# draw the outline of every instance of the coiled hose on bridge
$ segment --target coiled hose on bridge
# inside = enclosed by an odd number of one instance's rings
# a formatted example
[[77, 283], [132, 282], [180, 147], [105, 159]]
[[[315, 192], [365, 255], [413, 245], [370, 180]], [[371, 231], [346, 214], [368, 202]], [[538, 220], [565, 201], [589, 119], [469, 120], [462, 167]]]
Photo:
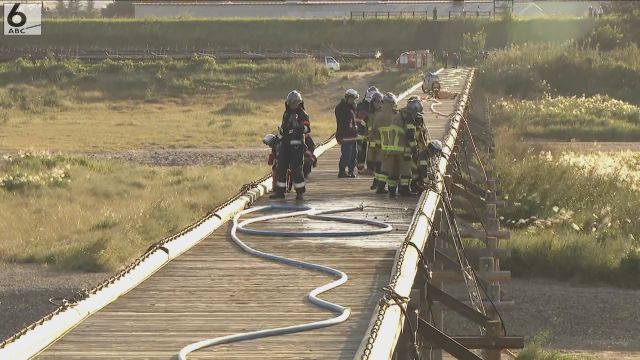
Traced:
[[[392, 231], [392, 226], [383, 222], [365, 219], [355, 219], [334, 215], [342, 213], [359, 210], [363, 210], [366, 206], [351, 207], [322, 211], [306, 206], [284, 205], [267, 205], [247, 209], [234, 215], [231, 233], [231, 238], [240, 248], [251, 255], [289, 265], [306, 269], [319, 271], [340, 278], [312, 290], [308, 295], [308, 299], [317, 306], [335, 312], [337, 316], [324, 320], [283, 327], [260, 330], [208, 339], [196, 342], [182, 348], [177, 356], [181, 360], [186, 360], [188, 354], [202, 348], [223, 344], [313, 330], [338, 324], [347, 320], [350, 314], [350, 309], [321, 299], [318, 296], [347, 282], [348, 277], [344, 272], [330, 267], [309, 262], [293, 259], [278, 255], [265, 252], [252, 248], [239, 239], [238, 233], [265, 236], [294, 237], [341, 237], [375, 235]], [[293, 217], [304, 216], [311, 219], [372, 226], [373, 228], [365, 230], [323, 231], [281, 231], [248, 229], [244, 226], [265, 221]], [[267, 210], [288, 211], [288, 212], [255, 217], [239, 222], [240, 217], [250, 213]]]

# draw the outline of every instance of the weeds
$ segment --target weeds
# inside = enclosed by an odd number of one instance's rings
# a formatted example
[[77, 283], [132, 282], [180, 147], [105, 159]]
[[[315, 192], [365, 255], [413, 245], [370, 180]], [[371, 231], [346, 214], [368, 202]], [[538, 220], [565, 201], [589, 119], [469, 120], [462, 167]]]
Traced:
[[225, 104], [223, 107], [218, 110], [218, 113], [228, 115], [254, 114], [257, 110], [255, 104], [248, 100], [244, 99], [233, 99]]
[[12, 189], [0, 188], [0, 213], [10, 215], [0, 217], [0, 259], [4, 261], [34, 262], [48, 264], [62, 268], [89, 271], [112, 271], [142, 254], [149, 245], [193, 222], [237, 191], [240, 184], [249, 182], [267, 171], [264, 166], [248, 166], [235, 164], [231, 167], [190, 167], [174, 169], [130, 165], [120, 162], [28, 153], [30, 154], [1, 160], [1, 173], [18, 168], [29, 174], [45, 169], [66, 165], [71, 180], [63, 187], [44, 185], [18, 192]]
[[553, 98], [546, 96], [539, 100], [527, 101], [504, 100], [491, 103], [492, 117], [497, 125], [510, 128], [518, 134], [523, 136], [549, 138], [562, 140], [597, 141], [632, 141], [640, 139], [640, 107], [604, 96], [598, 95], [591, 97], [563, 97]]
[[[34, 112], [43, 107], [59, 107], [67, 100], [75, 98], [74, 93], [79, 90], [83, 92], [98, 91], [104, 96], [113, 99], [138, 99], [153, 101], [161, 97], [181, 97], [195, 95], [207, 95], [222, 90], [239, 90], [265, 88], [272, 89], [305, 88], [324, 83], [329, 77], [328, 71], [318, 62], [311, 59], [300, 59], [289, 62], [281, 61], [269, 61], [257, 63], [245, 62], [235, 62], [219, 64], [213, 59], [205, 57], [195, 57], [189, 60], [168, 60], [138, 61], [126, 60], [120, 61], [106, 60], [94, 63], [83, 62], [78, 60], [58, 60], [50, 58], [30, 61], [22, 59], [0, 65], [0, 80], [9, 87], [0, 94], [0, 104], [4, 107], [16, 107], [24, 111]], [[45, 91], [32, 91], [43, 87], [47, 87]]]
[[535, 99], [547, 94], [565, 96], [584, 96], [603, 95], [635, 104], [640, 104], [640, 99], [636, 94], [640, 93], [640, 50], [633, 44], [607, 52], [601, 52], [595, 49], [581, 48], [574, 44], [565, 45], [551, 44], [531, 44], [522, 46], [514, 46], [497, 52], [480, 67], [478, 82], [491, 92], [521, 99]]
[[[639, 287], [640, 259], [637, 252], [640, 247], [640, 223], [635, 204], [640, 203], [640, 192], [634, 189], [634, 182], [620, 170], [604, 173], [588, 167], [576, 165], [562, 156], [557, 157], [547, 153], [537, 154], [528, 149], [518, 149], [502, 139], [499, 143], [495, 166], [501, 180], [504, 196], [509, 202], [509, 206], [501, 211], [504, 225], [514, 230], [510, 241], [505, 245], [513, 249], [511, 258], [504, 262], [518, 276], [543, 276], [587, 282], [606, 282], [622, 286]], [[619, 165], [625, 167], [631, 163], [624, 161]]]
[[544, 349], [544, 344], [547, 343], [550, 335], [547, 333], [537, 334], [530, 342], [529, 341], [523, 350], [518, 353], [517, 360], [588, 360], [593, 359], [590, 357], [565, 354], [555, 350], [550, 350]]

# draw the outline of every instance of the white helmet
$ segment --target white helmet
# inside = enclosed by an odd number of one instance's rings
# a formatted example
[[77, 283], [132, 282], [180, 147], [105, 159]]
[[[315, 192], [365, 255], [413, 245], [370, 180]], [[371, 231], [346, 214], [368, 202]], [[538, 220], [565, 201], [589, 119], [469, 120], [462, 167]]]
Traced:
[[379, 92], [375, 92], [371, 94], [370, 102], [374, 102], [378, 101], [382, 102], [383, 100], [383, 94]]
[[388, 92], [384, 94], [383, 98], [383, 102], [390, 102], [394, 104], [394, 105], [397, 104], [397, 100], [396, 96], [392, 93], [390, 92]]
[[369, 102], [371, 102], [371, 99], [373, 95], [374, 94], [378, 91], [376, 90], [372, 90], [374, 91], [368, 90], [367, 89], [366, 95], [365, 93], [364, 101]]
[[272, 134], [268, 134], [264, 137], [263, 142], [264, 144], [268, 146], [272, 146], [271, 145], [276, 138], [276, 136]]
[[302, 102], [302, 98], [301, 93], [296, 90], [292, 90], [294, 91], [289, 92], [286, 99], [286, 103], [290, 105], [293, 103], [300, 103]]
[[371, 86], [367, 89], [367, 93], [372, 93], [379, 92], [379, 89], [375, 86]]
[[441, 152], [443, 148], [443, 145], [441, 141], [439, 140], [433, 140], [429, 143], [429, 147], [435, 152]]
[[345, 97], [353, 97], [354, 99], [358, 99], [359, 97], [359, 95], [357, 91], [353, 89], [347, 89], [345, 93]]

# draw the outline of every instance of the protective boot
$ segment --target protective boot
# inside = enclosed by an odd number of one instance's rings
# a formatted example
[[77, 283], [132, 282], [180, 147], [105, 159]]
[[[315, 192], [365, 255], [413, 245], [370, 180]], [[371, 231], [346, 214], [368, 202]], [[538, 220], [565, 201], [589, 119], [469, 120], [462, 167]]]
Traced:
[[372, 184], [370, 188], [371, 190], [375, 190], [377, 188], [378, 180], [374, 178]]
[[296, 196], [296, 200], [304, 200], [304, 194], [303, 196], [304, 192], [302, 191], [297, 191]]
[[402, 185], [398, 187], [398, 192], [400, 196], [412, 196], [409, 186], [405, 185]]
[[397, 196], [396, 191], [397, 191], [397, 187], [388, 187], [388, 192], [390, 197], [395, 197]]
[[385, 190], [386, 183], [381, 181], [378, 181], [376, 190], [376, 194], [386, 194], [387, 192], [387, 190]]
[[422, 185], [422, 181], [418, 181], [414, 182], [412, 181], [410, 188], [411, 193], [416, 195], [421, 193], [423, 189]]
[[281, 188], [277, 187], [273, 194], [268, 197], [271, 199], [284, 199], [285, 197], [285, 189], [283, 188]]

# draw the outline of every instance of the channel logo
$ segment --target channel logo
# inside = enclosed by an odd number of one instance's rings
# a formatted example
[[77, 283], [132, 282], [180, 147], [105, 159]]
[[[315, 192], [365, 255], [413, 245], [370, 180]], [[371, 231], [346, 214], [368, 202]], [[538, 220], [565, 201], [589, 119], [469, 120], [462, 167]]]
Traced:
[[41, 35], [42, 4], [38, 3], [26, 4], [18, 2], [13, 3], [4, 3], [4, 35]]

